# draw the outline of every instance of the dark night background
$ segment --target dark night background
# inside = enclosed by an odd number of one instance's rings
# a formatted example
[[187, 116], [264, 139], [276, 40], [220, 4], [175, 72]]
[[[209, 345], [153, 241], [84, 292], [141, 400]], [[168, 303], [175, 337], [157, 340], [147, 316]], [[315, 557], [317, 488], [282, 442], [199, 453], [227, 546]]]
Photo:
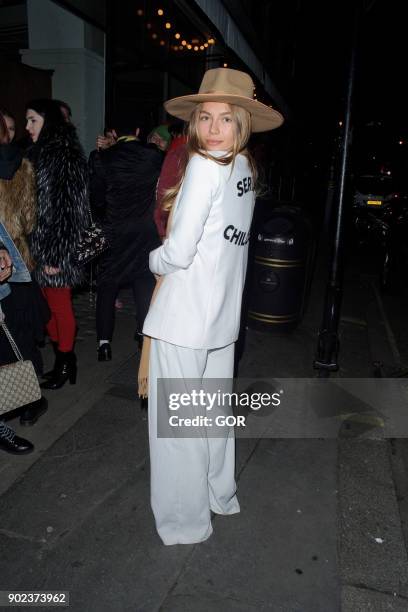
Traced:
[[[280, 4], [273, 3], [269, 27], [265, 31], [270, 49], [266, 63], [275, 82], [291, 109], [286, 128], [292, 131], [294, 140], [287, 156], [296, 158], [294, 171], [298, 178], [302, 176], [301, 165], [308, 176], [316, 172], [316, 183], [328, 182], [324, 179], [337, 140], [341, 138], [342, 132], [339, 122], [344, 120], [345, 103], [349, 77], [354, 22], [358, 2], [314, 2], [294, 1]], [[406, 190], [407, 128], [405, 117], [408, 100], [404, 83], [404, 59], [406, 52], [405, 34], [406, 24], [401, 3], [381, 0], [360, 3], [361, 11], [359, 20], [352, 115], [353, 139], [351, 162], [351, 172], [378, 173], [383, 168], [391, 168], [400, 189]], [[298, 198], [308, 197], [301, 188]], [[292, 166], [293, 160], [288, 159], [288, 165]]]
[[[273, 165], [272, 183], [280, 199], [306, 201], [323, 200], [330, 166], [343, 131], [338, 122], [343, 121], [351, 51], [353, 26], [357, 5], [362, 9], [359, 29], [353, 112], [353, 171], [378, 173], [385, 166], [392, 166], [395, 177], [405, 190], [407, 135], [405, 111], [408, 102], [404, 84], [406, 47], [404, 4], [393, 0], [333, 0], [329, 2], [305, 0], [287, 0], [283, 3], [272, 0], [222, 0], [224, 5], [267, 72], [286, 104], [284, 127], [269, 136], [258, 138], [267, 145], [267, 153]], [[62, 1], [58, 4], [105, 29], [107, 44], [106, 68], [107, 72], [106, 123], [111, 123], [118, 115], [131, 117], [138, 105], [149, 111], [152, 125], [159, 122], [164, 93], [163, 74], [170, 74], [179, 82], [179, 89], [173, 91], [170, 83], [167, 96], [180, 95], [180, 86], [191, 92], [197, 88], [206, 65], [204, 54], [173, 53], [168, 42], [161, 47], [153, 39], [146, 23], [158, 25], [157, 8], [162, 7], [176, 27], [190, 36], [216, 36], [219, 66], [228, 61], [228, 67], [246, 70], [244, 63], [223, 44], [222, 38], [193, 0], [123, 0], [119, 2], [88, 0]], [[0, 56], [19, 63], [19, 50], [29, 46], [27, 24], [22, 24], [12, 32], [2, 28], [0, 39]], [[267, 103], [275, 103], [258, 83], [258, 98]], [[24, 0], [0, 0], [0, 7], [24, 5]], [[367, 163], [376, 156], [375, 165]]]

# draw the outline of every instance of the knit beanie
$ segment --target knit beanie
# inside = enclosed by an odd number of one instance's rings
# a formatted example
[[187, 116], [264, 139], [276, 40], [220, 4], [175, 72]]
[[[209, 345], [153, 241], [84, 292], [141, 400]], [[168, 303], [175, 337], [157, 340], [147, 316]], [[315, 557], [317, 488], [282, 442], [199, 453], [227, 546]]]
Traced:
[[163, 124], [154, 128], [151, 133], [156, 133], [164, 140], [168, 143], [171, 141], [171, 135], [168, 130], [168, 126], [164, 124]]

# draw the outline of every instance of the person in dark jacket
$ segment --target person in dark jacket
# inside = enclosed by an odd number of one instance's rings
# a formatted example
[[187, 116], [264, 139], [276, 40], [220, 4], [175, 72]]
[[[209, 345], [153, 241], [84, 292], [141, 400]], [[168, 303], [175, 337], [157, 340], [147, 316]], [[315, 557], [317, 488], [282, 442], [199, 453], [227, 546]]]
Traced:
[[[42, 367], [41, 355], [36, 343], [42, 339], [44, 327], [49, 317], [48, 309], [37, 285], [31, 281], [30, 270], [33, 266], [27, 242], [27, 236], [34, 228], [36, 213], [35, 182], [33, 169], [30, 163], [22, 157], [20, 149], [11, 143], [9, 127], [0, 111], [0, 321], [4, 320], [24, 358], [32, 361], [37, 374], [41, 375]], [[24, 454], [32, 451], [34, 447], [31, 442], [16, 435], [14, 431], [0, 417], [0, 450], [15, 454]], [[19, 409], [21, 425], [33, 425], [47, 409], [47, 401], [43, 398], [28, 404]], [[0, 329], [0, 367], [16, 361], [16, 356], [4, 332]], [[7, 419], [17, 415], [17, 411], [7, 411]]]
[[[10, 453], [17, 454], [26, 454], [31, 452], [35, 449], [33, 445], [29, 440], [17, 436], [14, 430], [2, 419], [0, 414], [0, 450]], [[6, 246], [3, 242], [1, 237], [6, 230], [0, 221], [0, 289], [2, 289], [1, 285], [7, 281], [12, 276], [13, 262]], [[0, 291], [0, 322], [2, 322], [4, 316], [1, 305], [2, 298], [2, 294]], [[2, 351], [0, 345], [0, 356]], [[2, 338], [0, 335], [0, 342]]]
[[59, 389], [68, 379], [72, 385], [76, 382], [76, 358], [73, 352], [76, 328], [71, 295], [72, 288], [80, 284], [83, 279], [83, 273], [75, 258], [78, 245], [84, 230], [89, 224], [88, 185], [87, 162], [73, 125], [65, 121], [57, 102], [49, 99], [37, 99], [28, 103], [26, 109], [27, 130], [33, 143], [29, 152], [36, 172], [38, 209], [36, 226], [31, 236], [31, 250], [36, 266], [34, 274], [45, 295], [52, 315], [46, 329], [56, 351], [56, 360], [53, 370], [49, 373], [47, 382], [41, 384], [42, 388]]
[[103, 254], [99, 261], [97, 283], [96, 321], [98, 342], [98, 361], [108, 361], [112, 358], [111, 344], [114, 326], [114, 305], [119, 289], [125, 286], [132, 286], [137, 313], [138, 332], [141, 332], [155, 283], [154, 278], [148, 267], [149, 252], [161, 244], [153, 219], [155, 191], [164, 155], [155, 147], [143, 144], [138, 138], [140, 129], [134, 129], [117, 127], [114, 132], [118, 142], [109, 148], [94, 155], [90, 186], [91, 205], [94, 210], [102, 209], [105, 229], [111, 248]]
[[7, 128], [9, 144], [10, 142], [11, 144], [15, 137], [16, 131], [16, 120], [14, 114], [12, 113], [7, 109], [2, 108], [1, 110], [0, 108], [0, 113], [2, 116]]

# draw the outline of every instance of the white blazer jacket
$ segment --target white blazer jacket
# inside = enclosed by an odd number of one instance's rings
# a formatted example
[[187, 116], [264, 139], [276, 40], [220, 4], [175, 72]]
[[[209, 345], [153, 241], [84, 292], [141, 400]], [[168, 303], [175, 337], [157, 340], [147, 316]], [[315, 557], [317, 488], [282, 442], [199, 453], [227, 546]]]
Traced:
[[[247, 262], [249, 234], [255, 200], [253, 180], [249, 165], [244, 155], [237, 155], [234, 166], [223, 166], [195, 154], [188, 164], [184, 180], [176, 200], [169, 236], [161, 246], [150, 253], [149, 264], [152, 272], [165, 277], [146, 317], [143, 330], [144, 334], [177, 345], [194, 349], [222, 347], [235, 341], [239, 332], [241, 305]], [[216, 152], [217, 157], [223, 152]]]

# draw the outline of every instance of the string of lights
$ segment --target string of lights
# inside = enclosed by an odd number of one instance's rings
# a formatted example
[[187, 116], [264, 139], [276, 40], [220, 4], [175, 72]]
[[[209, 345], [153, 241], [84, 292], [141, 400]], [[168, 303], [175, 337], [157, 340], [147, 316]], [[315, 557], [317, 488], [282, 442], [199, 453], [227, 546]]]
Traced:
[[[217, 42], [213, 36], [207, 39], [196, 37], [191, 38], [183, 36], [181, 32], [177, 30], [172, 22], [166, 19], [164, 9], [158, 8], [155, 16], [163, 19], [156, 21], [153, 26], [152, 20], [146, 22], [146, 29], [149, 30], [151, 39], [163, 47], [167, 45], [167, 41], [169, 42], [168, 49], [177, 52], [183, 51], [204, 52], [211, 46]], [[143, 9], [139, 8], [136, 12], [138, 17], [145, 17], [145, 13]]]
[[[148, 36], [153, 44], [156, 44], [164, 50], [182, 55], [188, 52], [199, 55], [204, 53], [216, 44], [216, 40], [214, 36], [209, 36], [205, 38], [203, 36], [186, 34], [185, 28], [177, 26], [177, 19], [172, 12], [156, 5], [155, 9], [146, 11], [142, 8], [136, 9], [136, 13], [139, 18], [144, 20], [142, 27], [146, 28]], [[211, 56], [212, 61], [219, 61], [219, 65], [228, 68], [229, 64], [224, 54], [214, 53], [215, 49], [212, 49]], [[260, 97], [254, 87], [254, 99], [263, 98], [262, 91]]]

